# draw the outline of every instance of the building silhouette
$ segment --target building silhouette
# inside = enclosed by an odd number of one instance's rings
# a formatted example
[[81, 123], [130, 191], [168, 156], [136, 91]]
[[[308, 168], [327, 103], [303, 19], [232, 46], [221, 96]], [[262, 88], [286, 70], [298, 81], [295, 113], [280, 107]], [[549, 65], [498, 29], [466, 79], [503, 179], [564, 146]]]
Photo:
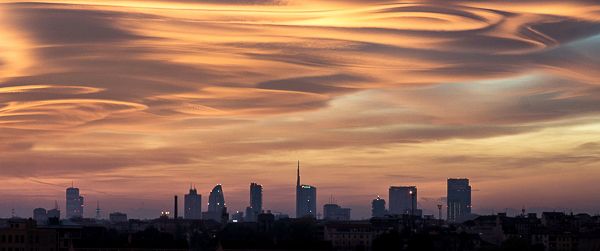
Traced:
[[59, 202], [55, 201], [55, 205], [54, 209], [51, 209], [47, 211], [48, 224], [49, 223], [58, 223], [60, 220], [60, 213], [61, 215], [59, 208], [58, 203]]
[[96, 213], [95, 218], [96, 220], [100, 220], [101, 218], [101, 209], [99, 203], [99, 201], [97, 201]]
[[80, 193], [79, 189], [72, 186], [66, 189], [66, 218], [81, 218], [83, 217], [83, 213], [84, 199], [80, 194]]
[[415, 215], [417, 214], [417, 190], [416, 186], [391, 186], [389, 189], [389, 213], [393, 215], [400, 215], [404, 214]]
[[115, 223], [120, 223], [127, 222], [128, 220], [127, 214], [119, 212], [114, 212], [109, 214], [109, 218], [110, 222]]
[[298, 160], [297, 173], [296, 196], [296, 218], [307, 217], [316, 217], [317, 213], [316, 209], [317, 201], [317, 188], [313, 186], [309, 185], [301, 185], [300, 178], [299, 162]]
[[469, 180], [465, 178], [449, 178], [447, 181], [447, 220], [450, 222], [455, 222], [460, 221], [467, 216], [471, 215], [471, 187], [469, 184]]
[[349, 221], [351, 218], [351, 209], [349, 208], [343, 208], [339, 205], [330, 203], [331, 204], [326, 204], [323, 206], [323, 210], [324, 220], [337, 221]]
[[43, 225], [47, 224], [48, 219], [48, 215], [46, 209], [42, 208], [37, 208], [33, 210], [33, 218], [36, 222], [37, 225]]
[[262, 185], [255, 183], [251, 183], [250, 186], [250, 205], [246, 210], [245, 221], [251, 222], [255, 222], [257, 219], [258, 213], [259, 215], [262, 211]]
[[207, 212], [204, 213], [203, 216], [204, 219], [211, 219], [216, 221], [221, 222], [225, 213], [226, 213], [225, 208], [225, 203], [223, 191], [221, 184], [217, 184], [212, 190], [209, 195], [208, 206]]
[[184, 195], [184, 218], [187, 219], [201, 219], [202, 215], [202, 202], [201, 195], [197, 193], [197, 192], [196, 188], [191, 186], [188, 194]]
[[235, 212], [235, 213], [231, 215], [231, 221], [235, 223], [244, 222], [244, 212], [238, 211]]
[[178, 211], [178, 196], [176, 195], [174, 195], [174, 208], [173, 213], [174, 219], [178, 219], [179, 218]]
[[377, 198], [372, 201], [372, 217], [384, 217], [387, 213], [385, 200], [377, 196]]

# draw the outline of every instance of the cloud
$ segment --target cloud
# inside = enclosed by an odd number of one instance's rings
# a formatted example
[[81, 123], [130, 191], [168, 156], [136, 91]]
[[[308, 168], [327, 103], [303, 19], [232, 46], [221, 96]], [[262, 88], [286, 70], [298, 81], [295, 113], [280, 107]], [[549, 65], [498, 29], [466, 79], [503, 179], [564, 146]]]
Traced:
[[55, 44], [100, 43], [115, 42], [141, 38], [141, 37], [126, 31], [119, 28], [111, 22], [111, 18], [119, 15], [115, 13], [77, 9], [62, 9], [57, 5], [46, 5], [16, 4], [11, 6], [10, 10], [17, 13], [10, 14], [18, 19], [14, 22], [18, 28], [27, 32], [33, 36], [37, 41]]
[[[273, 189], [269, 203], [279, 210], [288, 210], [289, 199], [284, 190], [294, 182], [293, 159], [307, 161], [306, 179], [322, 187], [323, 194], [361, 187], [369, 187], [344, 198], [350, 205], [368, 204], [374, 194], [384, 193], [392, 181], [417, 180], [422, 198], [440, 198], [446, 176], [462, 175], [471, 177], [490, 190], [514, 184], [543, 170], [544, 179], [532, 178], [531, 184], [550, 186], [565, 175], [566, 183], [575, 184], [577, 178], [597, 177], [594, 167], [597, 157], [595, 140], [600, 105], [598, 83], [598, 13], [590, 1], [551, 2], [543, 1], [522, 1], [508, 4], [504, 1], [462, 2], [441, 5], [437, 0], [408, 3], [377, 1], [209, 1], [81, 3], [67, 0], [50, 3], [24, 3], [2, 4], [0, 32], [0, 63], [0, 168], [5, 181], [0, 190], [9, 197], [24, 177], [41, 181], [32, 185], [32, 191], [43, 183], [62, 184], [68, 179], [81, 179], [81, 186], [112, 194], [152, 200], [152, 207], [160, 207], [162, 198], [187, 187], [188, 180], [211, 186], [217, 179], [227, 184], [227, 191], [245, 191], [248, 179], [257, 179]], [[479, 198], [492, 208], [499, 195], [483, 194]], [[242, 196], [234, 195], [231, 207], [243, 208]], [[139, 213], [140, 202], [126, 206]], [[146, 195], [146, 187], [157, 188], [156, 194]], [[546, 201], [559, 202], [567, 193]], [[591, 183], [585, 193], [599, 188]]]

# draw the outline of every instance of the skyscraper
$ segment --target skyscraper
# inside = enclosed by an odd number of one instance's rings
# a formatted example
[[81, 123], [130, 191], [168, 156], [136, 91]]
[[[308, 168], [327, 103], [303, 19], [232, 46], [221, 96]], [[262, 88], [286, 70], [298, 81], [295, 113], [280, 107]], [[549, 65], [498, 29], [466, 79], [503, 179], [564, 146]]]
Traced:
[[209, 195], [208, 208], [207, 212], [203, 216], [204, 219], [211, 219], [220, 222], [223, 218], [224, 211], [225, 207], [225, 203], [223, 191], [222, 186], [218, 183], [212, 190]]
[[381, 198], [378, 196], [377, 198], [372, 201], [372, 217], [384, 217], [386, 213], [386, 207], [385, 209], [386, 204], [385, 200]]
[[250, 206], [246, 211], [245, 221], [253, 222], [257, 220], [257, 216], [262, 212], [262, 185], [255, 183], [251, 183], [250, 186]]
[[79, 189], [72, 186], [66, 189], [66, 218], [79, 218], [83, 217], [83, 211], [84, 199], [81, 195], [80, 197]]
[[389, 189], [389, 213], [394, 215], [409, 214], [417, 214], [417, 188], [414, 186], [391, 186]]
[[464, 178], [455, 179], [451, 178], [447, 180], [447, 220], [451, 222], [461, 221], [464, 217], [471, 214], [471, 187], [469, 184], [469, 179]]
[[201, 219], [202, 213], [202, 202], [201, 195], [197, 193], [197, 191], [195, 187], [190, 187], [189, 193], [184, 196], [184, 218], [187, 219]]
[[316, 217], [316, 212], [317, 196], [316, 187], [309, 185], [301, 185], [300, 180], [299, 162], [298, 160], [297, 173], [296, 198], [296, 218], [306, 217], [307, 216], [312, 217]]

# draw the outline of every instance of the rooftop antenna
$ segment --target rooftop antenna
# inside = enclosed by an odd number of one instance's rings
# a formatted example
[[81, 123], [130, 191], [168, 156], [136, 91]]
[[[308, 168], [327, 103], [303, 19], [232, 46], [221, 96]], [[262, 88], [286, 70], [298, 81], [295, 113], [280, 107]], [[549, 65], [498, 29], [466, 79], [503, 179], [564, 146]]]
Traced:
[[297, 166], [297, 187], [300, 187], [300, 172], [299, 168], [300, 168], [299, 160], [298, 159]]

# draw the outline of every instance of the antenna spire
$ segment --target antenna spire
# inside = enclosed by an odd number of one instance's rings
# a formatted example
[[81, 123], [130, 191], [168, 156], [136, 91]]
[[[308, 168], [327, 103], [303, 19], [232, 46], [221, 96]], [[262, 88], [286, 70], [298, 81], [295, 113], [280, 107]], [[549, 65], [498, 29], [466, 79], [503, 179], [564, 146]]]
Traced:
[[298, 159], [297, 166], [297, 187], [300, 187], [300, 166], [299, 162], [300, 163]]

